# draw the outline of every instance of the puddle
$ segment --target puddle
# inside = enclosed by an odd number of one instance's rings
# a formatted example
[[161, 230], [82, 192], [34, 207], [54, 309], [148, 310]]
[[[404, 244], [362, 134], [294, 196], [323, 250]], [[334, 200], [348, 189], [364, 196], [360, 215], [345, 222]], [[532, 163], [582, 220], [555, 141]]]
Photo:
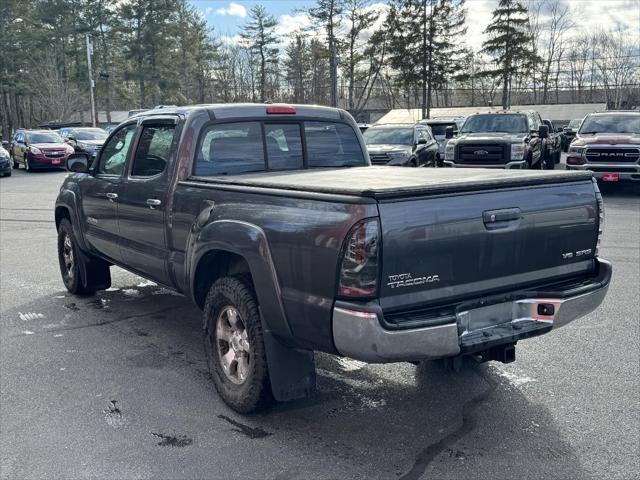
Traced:
[[125, 425], [125, 421], [122, 414], [121, 410], [118, 406], [116, 400], [111, 400], [107, 408], [103, 412], [105, 416], [105, 420], [108, 425], [112, 427], [117, 428], [121, 427]]
[[232, 430], [242, 434], [252, 439], [257, 439], [266, 437], [272, 435], [272, 433], [268, 432], [263, 429], [259, 427], [252, 427], [243, 424], [228, 417], [224, 415], [218, 415], [218, 418], [222, 419], [226, 421], [235, 427]]
[[143, 368], [162, 369], [169, 361], [168, 357], [161, 354], [152, 350], [147, 350], [142, 352], [128, 357], [128, 361], [135, 367]]
[[160, 439], [160, 440], [157, 444], [158, 446], [169, 447], [175, 447], [180, 448], [188, 446], [194, 443], [192, 439], [184, 435], [178, 435], [176, 436], [172, 435], [168, 435], [160, 433], [151, 432], [152, 435]]
[[88, 305], [95, 309], [101, 310], [102, 309], [108, 308], [106, 304], [107, 304], [108, 300], [102, 298], [98, 298], [96, 299], [86, 303], [86, 305]]
[[76, 303], [71, 303], [63, 305], [65, 306], [63, 307], [66, 308], [72, 311], [79, 311], [80, 309], [77, 305]]

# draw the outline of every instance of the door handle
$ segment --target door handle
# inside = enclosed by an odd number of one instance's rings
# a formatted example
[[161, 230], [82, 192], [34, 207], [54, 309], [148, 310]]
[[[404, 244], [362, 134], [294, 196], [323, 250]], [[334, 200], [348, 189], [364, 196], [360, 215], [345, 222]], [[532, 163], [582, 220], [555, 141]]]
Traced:
[[112, 202], [113, 202], [118, 198], [118, 194], [109, 192], [110, 193], [106, 193], [106, 197]]
[[157, 199], [148, 199], [147, 198], [146, 203], [151, 209], [154, 209], [156, 207], [161, 205], [161, 200]]

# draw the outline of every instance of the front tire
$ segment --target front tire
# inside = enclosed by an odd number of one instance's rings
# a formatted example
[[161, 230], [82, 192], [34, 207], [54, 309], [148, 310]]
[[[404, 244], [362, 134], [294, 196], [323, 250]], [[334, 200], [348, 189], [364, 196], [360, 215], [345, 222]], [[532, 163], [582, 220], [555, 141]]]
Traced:
[[[72, 225], [68, 219], [64, 218], [60, 223], [58, 230], [58, 256], [60, 269], [64, 285], [70, 293], [80, 295], [89, 295], [94, 294], [96, 290], [110, 287], [111, 283], [109, 269], [109, 265], [101, 260], [81, 252], [74, 237]], [[84, 283], [82, 277], [83, 273], [87, 277]]]
[[205, 348], [209, 369], [217, 391], [227, 405], [238, 413], [250, 413], [265, 407], [273, 401], [264, 344], [261, 321], [255, 293], [251, 282], [244, 276], [234, 276], [220, 278], [211, 287], [206, 299], [203, 315], [204, 338]]
[[24, 167], [26, 172], [32, 172], [32, 170], [30, 166], [29, 161], [26, 155], [24, 158]]

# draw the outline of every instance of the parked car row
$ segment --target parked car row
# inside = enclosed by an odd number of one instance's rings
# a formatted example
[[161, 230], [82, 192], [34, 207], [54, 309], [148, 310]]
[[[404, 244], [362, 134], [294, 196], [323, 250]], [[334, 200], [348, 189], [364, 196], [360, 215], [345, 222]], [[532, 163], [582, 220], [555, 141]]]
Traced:
[[[22, 165], [27, 172], [35, 169], [54, 168], [64, 168], [68, 157], [73, 154], [86, 155], [88, 162], [94, 158], [108, 136], [107, 132], [100, 128], [92, 128], [76, 127], [74, 128], [64, 128], [56, 131], [52, 130], [18, 129], [11, 140], [1, 152], [7, 152], [9, 162], [15, 170]], [[0, 175], [11, 175], [3, 170], [4, 161], [0, 160]], [[4, 159], [4, 154], [1, 154], [0, 159]]]

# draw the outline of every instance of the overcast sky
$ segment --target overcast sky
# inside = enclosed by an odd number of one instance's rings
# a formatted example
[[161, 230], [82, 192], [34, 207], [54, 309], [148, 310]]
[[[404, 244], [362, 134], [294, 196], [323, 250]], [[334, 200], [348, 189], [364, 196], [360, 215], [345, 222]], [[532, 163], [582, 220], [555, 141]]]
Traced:
[[[300, 10], [315, 4], [313, 0], [274, 0], [252, 1], [237, 0], [233, 1], [224, 0], [192, 0], [193, 4], [200, 10], [207, 21], [225, 41], [233, 42], [237, 37], [241, 27], [247, 20], [247, 14], [252, 5], [261, 4], [280, 21], [278, 33], [285, 37], [298, 28], [309, 25], [309, 20]], [[640, 43], [640, 0], [562, 0], [570, 6], [572, 14], [578, 27], [574, 29], [574, 34], [583, 31], [593, 31], [598, 29], [623, 28]], [[467, 16], [468, 32], [465, 40], [471, 48], [480, 49], [483, 38], [483, 31], [491, 19], [492, 10], [497, 6], [498, 0], [467, 0]], [[386, 1], [375, 1], [371, 3], [385, 8]]]

